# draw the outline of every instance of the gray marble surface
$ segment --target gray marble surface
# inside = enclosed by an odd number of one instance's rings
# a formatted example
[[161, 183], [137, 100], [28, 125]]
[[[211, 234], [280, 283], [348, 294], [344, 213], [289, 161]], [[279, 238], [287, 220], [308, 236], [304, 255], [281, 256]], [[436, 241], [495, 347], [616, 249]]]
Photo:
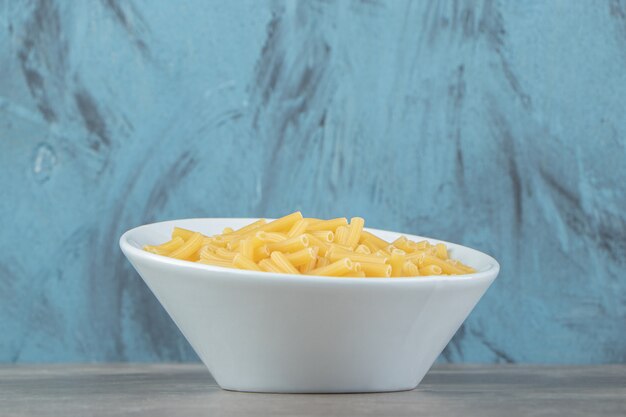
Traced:
[[239, 393], [221, 390], [203, 366], [198, 364], [111, 364], [105, 365], [0, 365], [0, 413], [3, 417], [22, 416], [247, 416], [333, 416], [402, 416], [621, 416], [626, 416], [626, 365], [572, 367], [503, 365], [487, 366], [449, 365], [435, 366], [416, 390], [406, 392], [371, 394], [318, 395], [296, 395]]

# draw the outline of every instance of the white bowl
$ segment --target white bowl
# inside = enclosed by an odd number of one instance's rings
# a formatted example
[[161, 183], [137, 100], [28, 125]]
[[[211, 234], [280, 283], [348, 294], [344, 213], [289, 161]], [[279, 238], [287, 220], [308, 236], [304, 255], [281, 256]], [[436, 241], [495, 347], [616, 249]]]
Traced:
[[[207, 218], [169, 221], [141, 226], [128, 231], [120, 239], [121, 249], [169, 314], [222, 388], [237, 391], [310, 393], [373, 392], [409, 390], [417, 386], [443, 349], [498, 274], [499, 266], [495, 259], [476, 250], [445, 242], [452, 256], [477, 269], [477, 273], [467, 275], [405, 278], [339, 278], [266, 273], [217, 267], [172, 259], [141, 250], [143, 244], [159, 244], [169, 239], [173, 227], [178, 226], [210, 235], [220, 233], [224, 227], [240, 227], [256, 219], [213, 219]], [[400, 233], [368, 229], [383, 238], [393, 241]], [[410, 239], [421, 240], [426, 238], [404, 234]]]

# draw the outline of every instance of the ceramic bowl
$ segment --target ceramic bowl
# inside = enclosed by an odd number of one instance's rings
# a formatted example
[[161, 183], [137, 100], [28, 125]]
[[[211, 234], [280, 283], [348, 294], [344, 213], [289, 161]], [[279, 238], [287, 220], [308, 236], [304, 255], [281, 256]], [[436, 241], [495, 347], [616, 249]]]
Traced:
[[[204, 218], [169, 221], [141, 226], [128, 231], [120, 239], [121, 249], [168, 313], [222, 388], [236, 391], [308, 393], [372, 392], [408, 390], [415, 388], [498, 274], [499, 266], [495, 259], [476, 250], [446, 242], [451, 256], [477, 269], [476, 273], [466, 275], [401, 278], [340, 278], [267, 273], [217, 267], [172, 259], [141, 250], [143, 244], [157, 244], [169, 240], [172, 228], [178, 226], [210, 235], [220, 233], [224, 227], [240, 227], [257, 219]], [[400, 233], [367, 229], [385, 239], [394, 240]], [[403, 234], [411, 239], [441, 242], [435, 239]]]

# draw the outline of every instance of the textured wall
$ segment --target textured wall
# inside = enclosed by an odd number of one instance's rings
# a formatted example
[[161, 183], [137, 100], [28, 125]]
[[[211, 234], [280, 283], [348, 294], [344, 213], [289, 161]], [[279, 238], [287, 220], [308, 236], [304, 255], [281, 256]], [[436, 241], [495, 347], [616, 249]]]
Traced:
[[502, 264], [502, 274], [441, 357], [446, 361], [595, 363], [626, 361], [626, 36], [626, 1], [312, 1], [292, 2], [120, 1], [0, 0], [0, 343], [0, 361], [187, 360], [196, 356], [119, 251], [116, 239], [126, 229], [146, 222], [194, 216], [278, 216], [299, 208], [312, 216], [365, 216], [371, 226], [433, 236], [470, 245], [494, 255]]

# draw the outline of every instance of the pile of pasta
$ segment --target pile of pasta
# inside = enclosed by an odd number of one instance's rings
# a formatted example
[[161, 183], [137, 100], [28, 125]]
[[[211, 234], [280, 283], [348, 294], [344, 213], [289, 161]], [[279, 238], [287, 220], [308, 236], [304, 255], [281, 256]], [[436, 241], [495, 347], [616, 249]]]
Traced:
[[342, 277], [402, 277], [469, 274], [476, 270], [448, 257], [447, 247], [442, 243], [431, 244], [427, 241], [414, 242], [402, 236], [390, 243], [364, 229], [364, 219], [359, 217], [329, 219], [304, 218], [299, 211], [272, 221], [259, 220], [237, 230], [225, 228], [222, 234], [211, 236], [177, 227], [173, 229], [171, 240], [158, 246], [145, 245], [144, 250], [163, 256], [222, 267], [279, 273]]

